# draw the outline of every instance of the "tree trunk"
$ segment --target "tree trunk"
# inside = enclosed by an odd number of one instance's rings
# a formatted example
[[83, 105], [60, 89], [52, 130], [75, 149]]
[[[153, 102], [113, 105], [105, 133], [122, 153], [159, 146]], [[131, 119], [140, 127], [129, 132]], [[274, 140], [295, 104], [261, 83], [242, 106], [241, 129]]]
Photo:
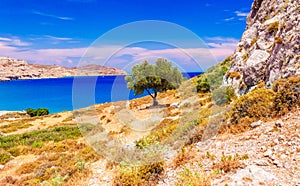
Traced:
[[156, 97], [157, 97], [157, 92], [154, 90], [153, 102], [153, 106], [157, 106], [158, 104]]
[[153, 97], [153, 106], [157, 106], [158, 104], [157, 99], [156, 101], [156, 97]]
[[153, 105], [151, 106], [157, 106], [158, 104], [156, 97], [157, 97], [157, 91], [154, 90], [154, 95], [152, 95], [148, 89], [145, 89], [149, 95], [153, 98]]

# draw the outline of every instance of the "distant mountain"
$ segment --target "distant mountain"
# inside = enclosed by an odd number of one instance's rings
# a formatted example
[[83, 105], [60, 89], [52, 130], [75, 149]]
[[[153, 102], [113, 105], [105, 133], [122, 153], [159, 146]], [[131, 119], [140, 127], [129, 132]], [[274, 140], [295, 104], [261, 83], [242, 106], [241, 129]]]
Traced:
[[19, 60], [11, 58], [5, 57], [0, 57], [0, 81], [6, 81], [18, 79], [29, 79], [50, 78], [54, 78], [70, 76], [88, 76], [111, 75], [122, 75], [127, 73], [120, 69], [92, 64], [90, 65], [78, 67], [70, 68], [54, 65], [31, 64], [23, 60]]

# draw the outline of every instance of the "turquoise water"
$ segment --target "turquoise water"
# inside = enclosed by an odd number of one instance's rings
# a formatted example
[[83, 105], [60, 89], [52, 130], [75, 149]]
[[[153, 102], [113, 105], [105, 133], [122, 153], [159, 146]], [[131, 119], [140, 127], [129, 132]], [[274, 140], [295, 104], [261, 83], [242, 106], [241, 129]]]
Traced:
[[[78, 77], [47, 79], [25, 80], [17, 80], [6, 82], [0, 82], [0, 110], [16, 111], [25, 110], [28, 108], [49, 108], [50, 113], [54, 113], [64, 111], [70, 111], [74, 109], [86, 107], [98, 103], [102, 103], [114, 101], [127, 100], [141, 97], [148, 94], [144, 93], [144, 95], [134, 96], [132, 91], [129, 91], [126, 87], [126, 83], [123, 76], [101, 76], [97, 77]], [[190, 77], [200, 74], [198, 73], [189, 73]]]

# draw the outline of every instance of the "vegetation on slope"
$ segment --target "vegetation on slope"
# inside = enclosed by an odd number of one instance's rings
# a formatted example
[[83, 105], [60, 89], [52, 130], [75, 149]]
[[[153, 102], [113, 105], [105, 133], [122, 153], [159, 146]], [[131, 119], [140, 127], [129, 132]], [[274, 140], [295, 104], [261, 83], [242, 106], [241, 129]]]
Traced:
[[5, 176], [6, 184], [29, 185], [36, 185], [41, 183], [53, 185], [70, 184], [74, 184], [87, 176], [91, 173], [87, 167], [90, 162], [94, 162], [100, 158], [98, 154], [90, 147], [83, 143], [77, 140], [82, 136], [78, 128], [79, 127], [69, 126], [64, 126], [46, 130], [33, 131], [27, 133], [4, 136], [0, 136], [0, 147], [2, 151], [0, 154], [0, 163], [4, 164], [20, 156], [35, 155], [37, 158], [22, 164], [16, 171], [16, 175], [21, 179], [17, 179], [12, 176]]
[[204, 93], [212, 91], [220, 87], [222, 84], [223, 77], [229, 69], [229, 68], [231, 61], [231, 56], [229, 56], [223, 61], [217, 64], [210, 68], [204, 73], [199, 76], [197, 80], [197, 91], [200, 92]]

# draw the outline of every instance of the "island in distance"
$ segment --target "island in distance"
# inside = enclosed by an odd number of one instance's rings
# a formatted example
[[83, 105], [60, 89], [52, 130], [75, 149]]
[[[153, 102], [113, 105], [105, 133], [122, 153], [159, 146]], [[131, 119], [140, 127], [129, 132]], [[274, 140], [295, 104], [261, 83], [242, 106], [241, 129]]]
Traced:
[[92, 64], [84, 66], [69, 68], [56, 65], [31, 64], [23, 60], [20, 60], [7, 57], [0, 57], [0, 81], [7, 81], [21, 79], [30, 79], [51, 78], [55, 78], [73, 76], [90, 76], [113, 75], [124, 75], [127, 73], [120, 69]]

